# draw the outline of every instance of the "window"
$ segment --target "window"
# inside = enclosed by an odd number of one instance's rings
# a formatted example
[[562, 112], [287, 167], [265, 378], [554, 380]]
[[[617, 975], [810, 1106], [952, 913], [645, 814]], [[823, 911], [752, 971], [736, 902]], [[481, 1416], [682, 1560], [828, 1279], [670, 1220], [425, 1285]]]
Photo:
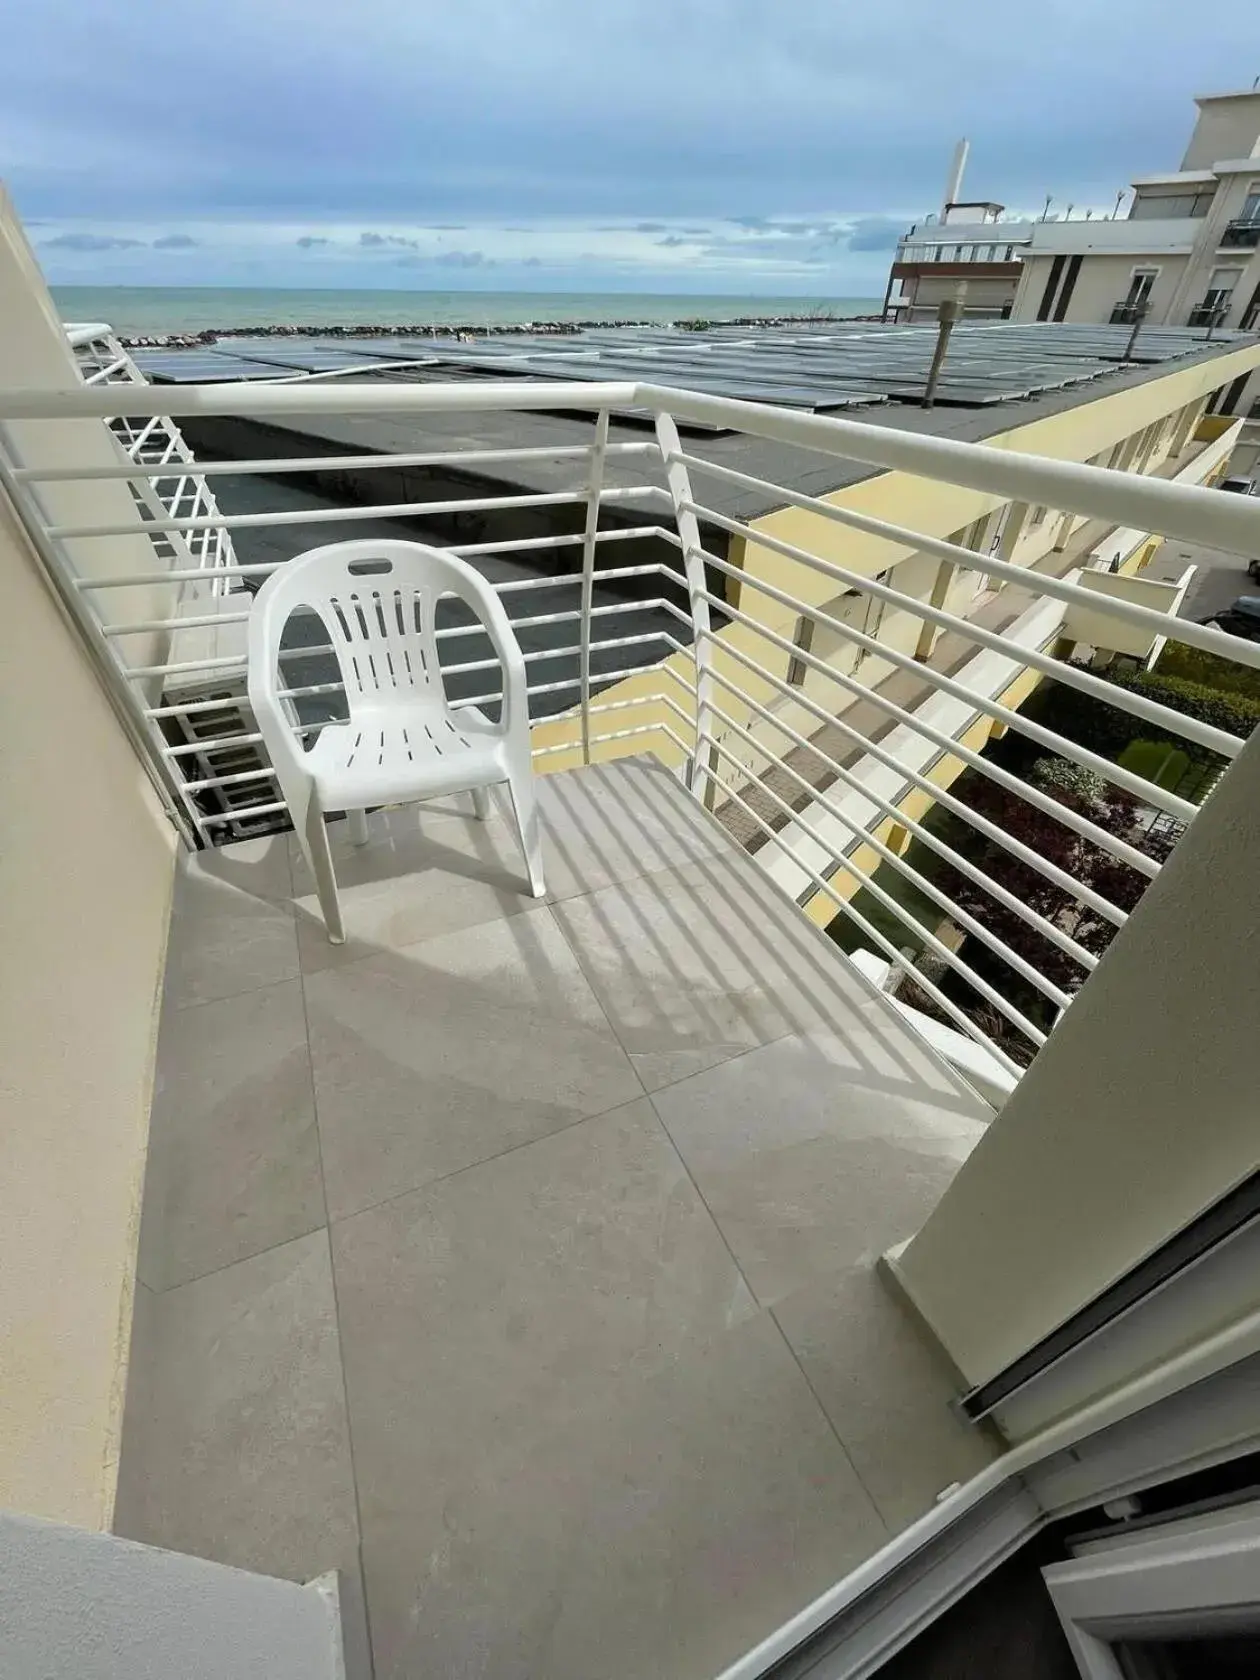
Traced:
[[1229, 303], [1234, 289], [1243, 273], [1242, 268], [1219, 268], [1212, 271], [1203, 303], [1205, 309], [1221, 308]]
[[1254, 222], [1260, 221], [1260, 181], [1251, 181], [1239, 220]]
[[1033, 507], [1028, 517], [1028, 527], [1033, 528], [1040, 526], [1044, 521], [1048, 510], [1045, 505], [1038, 505]]
[[[794, 645], [804, 653], [811, 653], [815, 626], [815, 619], [802, 616], [798, 618], [793, 638]], [[789, 662], [787, 677], [788, 684], [797, 687], [804, 685], [809, 668], [805, 660], [792, 656]]]
[[1152, 268], [1135, 268], [1132, 272], [1126, 305], [1140, 305], [1148, 302], [1156, 279], [1160, 271], [1156, 266]]
[[1130, 212], [1130, 219], [1177, 219], [1206, 216], [1215, 194], [1215, 187], [1196, 192], [1159, 195], [1142, 193], [1136, 198]]

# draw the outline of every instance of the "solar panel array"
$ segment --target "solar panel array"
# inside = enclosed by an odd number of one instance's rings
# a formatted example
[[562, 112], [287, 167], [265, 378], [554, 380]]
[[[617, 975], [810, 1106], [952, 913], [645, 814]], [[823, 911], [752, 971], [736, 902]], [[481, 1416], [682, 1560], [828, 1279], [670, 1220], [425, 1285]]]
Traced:
[[[662, 327], [590, 328], [573, 333], [371, 338], [340, 340], [244, 336], [189, 350], [141, 350], [134, 359], [153, 380], [173, 383], [276, 378], [311, 373], [362, 371], [369, 378], [387, 362], [409, 362], [403, 377], [425, 380], [471, 378], [581, 381], [638, 380], [825, 413], [872, 404], [921, 401], [937, 339], [936, 326], [820, 323], [757, 328], [720, 325], [700, 331]], [[1080, 385], [1115, 371], [1130, 345], [1131, 329], [1101, 325], [963, 323], [954, 329], [936, 396], [938, 404], [981, 408]], [[1145, 327], [1127, 359], [1149, 365], [1192, 354], [1203, 348], [1204, 333], [1166, 327]], [[1242, 342], [1238, 334], [1217, 333], [1216, 343]]]

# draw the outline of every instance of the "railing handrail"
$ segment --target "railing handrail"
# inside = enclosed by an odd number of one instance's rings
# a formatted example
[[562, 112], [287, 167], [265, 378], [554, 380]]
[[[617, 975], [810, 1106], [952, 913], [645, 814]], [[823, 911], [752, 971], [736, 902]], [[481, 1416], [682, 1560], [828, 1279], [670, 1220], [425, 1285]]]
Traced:
[[[1260, 559], [1260, 507], [1246, 506], [1247, 499], [1099, 467], [837, 417], [806, 414], [774, 406], [641, 382], [512, 382], [334, 386], [301, 384], [127, 387], [126, 412], [134, 416], [282, 418], [300, 416], [551, 410], [636, 410], [733, 430], [884, 470], [900, 470], [995, 495], [998, 499], [1059, 506], [1124, 527], [1156, 528], [1166, 535]], [[0, 421], [112, 417], [119, 409], [118, 386], [55, 391], [0, 391]]]
[[[1089, 923], [1121, 927], [1128, 904], [1103, 880], [1096, 888], [933, 778], [946, 759], [1129, 870], [1139, 886], [1160, 869], [1135, 830], [1110, 830], [1092, 806], [1079, 810], [991, 756], [969, 730], [984, 718], [1147, 806], [1189, 821], [1195, 802], [1005, 703], [1008, 660], [1226, 761], [1238, 750], [1234, 735], [1053, 656], [1047, 638], [1073, 607], [1256, 666], [1260, 647], [1169, 617], [1138, 600], [1101, 598], [1076, 581], [922, 530], [740, 471], [723, 448], [679, 440], [678, 423], [721, 428], [843, 463], [836, 486], [884, 469], [969, 488], [981, 516], [1005, 504], [1037, 504], [1260, 557], [1260, 506], [1212, 490], [842, 417], [822, 416], [640, 381], [519, 381], [480, 384], [274, 383], [174, 386], [103, 382], [54, 392], [0, 391], [0, 439], [9, 421], [32, 422], [0, 458], [0, 478], [76, 606], [115, 677], [159, 776], [204, 838], [284, 814], [247, 713], [235, 702], [246, 660], [234, 637], [249, 616], [245, 598], [212, 609], [181, 592], [199, 570], [164, 556], [92, 577], [77, 546], [139, 532], [149, 538], [342, 521], [346, 508], [295, 506], [231, 513], [170, 510], [146, 518], [91, 520], [91, 506], [45, 500], [57, 482], [124, 479], [144, 497], [158, 481], [197, 473], [197, 462], [39, 463], [39, 421], [111, 420], [134, 439], [179, 417], [252, 416], [293, 426], [327, 415], [421, 416], [568, 410], [592, 422], [589, 442], [372, 452], [217, 463], [211, 471], [248, 474], [564, 460], [573, 471], [544, 489], [483, 484], [439, 497], [356, 504], [350, 518], [412, 518], [562, 509], [561, 529], [443, 531], [450, 551], [466, 555], [581, 551], [580, 570], [499, 579], [503, 592], [577, 590], [516, 614], [521, 631], [566, 625], [523, 654], [542, 729], [535, 756], [668, 743], [697, 799], [742, 813], [768, 848], [752, 860], [795, 897], [798, 883], [831, 904], [961, 1030], [1014, 1072], [1009, 1054], [860, 908], [869, 901], [895, 912], [886, 870], [966, 933], [1057, 1011], [1096, 962]], [[1027, 640], [1023, 617], [988, 624], [934, 585], [929, 597], [805, 547], [796, 527], [733, 517], [705, 501], [712, 478], [758, 492], [768, 513], [793, 508], [887, 544], [890, 566], [909, 555], [938, 561], [938, 574], [1027, 590], [1059, 610]], [[1069, 900], [1088, 921], [1058, 921], [901, 809], [909, 792], [925, 793], [1005, 858]], [[893, 821], [1070, 965], [1059, 979], [1015, 943], [877, 830]], [[909, 912], [912, 938], [1035, 1049], [1049, 1026]], [[912, 654], [829, 606], [838, 586], [969, 645], [971, 662], [931, 664], [931, 637]], [[439, 633], [454, 655], [442, 672], [466, 686], [461, 704], [495, 701], [495, 661], [461, 640], [478, 632], [456, 622]], [[303, 731], [324, 728], [323, 706], [344, 686], [314, 665], [331, 650], [315, 641], [291, 650], [288, 699], [319, 701]], [[902, 705], [857, 667], [866, 658], [929, 691]], [[649, 538], [660, 548], [645, 562], [601, 569], [602, 545]], [[760, 547], [826, 582], [803, 588], [746, 558]], [[836, 637], [845, 657], [824, 656], [792, 631], [792, 618]], [[746, 612], [714, 578], [728, 579], [774, 603], [774, 615]], [[845, 713], [863, 699], [892, 727], [868, 738]], [[609, 486], [606, 461], [651, 458], [652, 472]], [[225, 584], [269, 575], [283, 559], [220, 566]], [[608, 418], [628, 412], [656, 429], [609, 440]], [[594, 602], [602, 584], [635, 578], [624, 599]], [[748, 546], [744, 556], [719, 553], [721, 531]], [[635, 522], [601, 521], [601, 509], [620, 506]], [[156, 638], [158, 655], [130, 646], [137, 636]], [[134, 611], [119, 590], [149, 589]], [[592, 704], [604, 683], [627, 686]], [[90, 351], [101, 335], [83, 327]]]

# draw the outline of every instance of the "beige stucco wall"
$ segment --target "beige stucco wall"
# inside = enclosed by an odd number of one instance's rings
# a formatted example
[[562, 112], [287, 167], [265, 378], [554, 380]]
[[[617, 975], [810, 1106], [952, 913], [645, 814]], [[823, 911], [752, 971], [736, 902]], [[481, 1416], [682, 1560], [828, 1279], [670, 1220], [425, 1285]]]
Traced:
[[0, 504], [0, 910], [0, 1506], [95, 1529], [107, 1526], [111, 1510], [156, 1022], [176, 841], [101, 689], [46, 586], [8, 506]]
[[896, 1262], [902, 1282], [968, 1382], [984, 1382], [1058, 1326], [1256, 1168], [1258, 1136], [1254, 1070], [1248, 1053], [1260, 1016], [1260, 974], [1252, 947], [1260, 916], [1260, 742], [1257, 735], [1239, 756], [938, 1205]]

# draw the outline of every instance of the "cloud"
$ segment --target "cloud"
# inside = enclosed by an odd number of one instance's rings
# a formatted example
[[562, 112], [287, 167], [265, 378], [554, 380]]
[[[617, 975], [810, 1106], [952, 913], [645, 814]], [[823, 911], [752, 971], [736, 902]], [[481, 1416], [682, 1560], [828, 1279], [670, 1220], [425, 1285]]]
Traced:
[[460, 269], [471, 269], [497, 265], [481, 250], [464, 251], [456, 250], [436, 255], [433, 260], [436, 266]]
[[172, 234], [159, 237], [153, 241], [153, 249], [158, 250], [189, 250], [199, 246], [200, 241], [186, 234]]
[[310, 249], [329, 245], [330, 241], [327, 237], [319, 236], [305, 235], [297, 238], [294, 243], [301, 249]]
[[419, 249], [419, 241], [404, 236], [389, 234], [383, 234], [373, 231], [360, 232], [359, 239], [360, 247], [374, 249], [394, 248]]
[[[1188, 32], [1153, 14], [1148, 0], [1063, 0], [1022, 13], [1015, 31], [1000, 0], [903, 0], [899, 7], [845, 7], [832, 0], [693, 0], [671, 8], [669, 50], [662, 54], [651, 0], [464, 0], [460, 7], [376, 2], [354, 7], [352, 28], [335, 0], [184, 0], [177, 31], [162, 0], [138, 0], [102, 9], [110, 74], [94, 76], [65, 44], [82, 29], [83, 0], [46, 0], [22, 10], [16, 50], [0, 56], [4, 175], [22, 214], [51, 224], [40, 235], [82, 231], [148, 241], [179, 227], [201, 240], [205, 274], [261, 283], [310, 278], [298, 236], [331, 238], [319, 267], [335, 285], [393, 267], [388, 232], [436, 243], [439, 230], [505, 264], [540, 254], [548, 271], [587, 288], [632, 273], [665, 286], [684, 274], [701, 289], [774, 289], [799, 271], [801, 284], [882, 290], [891, 235], [866, 224], [911, 220], [938, 204], [954, 142], [965, 131], [973, 144], [965, 195], [1039, 208], [1048, 192], [1059, 202], [1107, 206], [1132, 175], [1175, 167], [1194, 117], [1193, 89], [1237, 82], [1237, 42], [1255, 36], [1255, 0], [1216, 0], [1212, 29]], [[651, 241], [671, 235], [696, 238], [710, 255], [687, 265]], [[231, 121], [218, 100], [183, 96], [190, 62], [202, 87], [231, 89]], [[138, 278], [143, 253], [90, 246]], [[618, 89], [634, 88], [634, 120], [610, 92], [609, 65]], [[216, 230], [248, 228], [230, 256]], [[45, 248], [70, 274], [75, 245]], [[359, 245], [360, 229], [377, 230], [382, 246]], [[829, 245], [825, 223], [849, 230]], [[151, 253], [155, 280], [170, 262]]]
[[86, 233], [64, 233], [42, 241], [43, 248], [53, 250], [94, 253], [142, 247], [146, 242], [134, 238]]
[[672, 248], [688, 245], [692, 241], [686, 237], [676, 234], [670, 234], [656, 241], [657, 247]]
[[891, 250], [896, 247], [898, 240], [906, 230], [906, 224], [904, 220], [875, 216], [858, 219], [853, 225], [847, 240], [847, 248], [855, 252]]

